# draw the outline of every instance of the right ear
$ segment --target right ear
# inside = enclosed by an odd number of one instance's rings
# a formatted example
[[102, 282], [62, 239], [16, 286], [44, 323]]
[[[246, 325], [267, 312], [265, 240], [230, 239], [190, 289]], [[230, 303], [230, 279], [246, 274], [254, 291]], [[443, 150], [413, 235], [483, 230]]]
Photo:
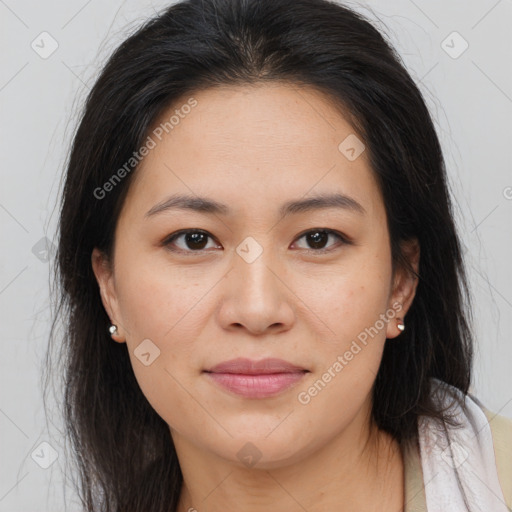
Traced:
[[101, 299], [104, 307], [110, 319], [111, 323], [117, 326], [117, 332], [111, 335], [112, 339], [117, 342], [122, 343], [126, 341], [122, 326], [121, 316], [119, 308], [119, 304], [115, 288], [114, 274], [110, 262], [105, 254], [97, 248], [94, 248], [91, 257], [91, 263], [100, 291]]

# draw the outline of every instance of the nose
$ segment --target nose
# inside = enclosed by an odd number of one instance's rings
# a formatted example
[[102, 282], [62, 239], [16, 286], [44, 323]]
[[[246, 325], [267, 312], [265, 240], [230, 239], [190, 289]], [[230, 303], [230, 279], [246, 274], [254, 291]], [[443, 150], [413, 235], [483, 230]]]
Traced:
[[292, 305], [294, 295], [288, 283], [283, 266], [270, 257], [270, 251], [264, 251], [253, 261], [235, 254], [233, 265], [224, 280], [221, 306], [218, 311], [218, 319], [225, 330], [240, 330], [245, 329], [249, 334], [258, 335], [268, 333], [276, 334], [291, 328], [296, 314]]

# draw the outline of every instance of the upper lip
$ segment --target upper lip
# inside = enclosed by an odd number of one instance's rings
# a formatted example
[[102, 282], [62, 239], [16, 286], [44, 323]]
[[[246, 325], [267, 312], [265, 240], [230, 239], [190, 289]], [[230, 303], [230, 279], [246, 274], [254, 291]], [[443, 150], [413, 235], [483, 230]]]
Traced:
[[265, 374], [288, 373], [306, 372], [306, 369], [295, 365], [281, 359], [273, 358], [267, 358], [257, 361], [245, 358], [237, 358], [232, 360], [224, 361], [204, 371], [212, 373], [226, 373], [235, 374], [258, 375]]

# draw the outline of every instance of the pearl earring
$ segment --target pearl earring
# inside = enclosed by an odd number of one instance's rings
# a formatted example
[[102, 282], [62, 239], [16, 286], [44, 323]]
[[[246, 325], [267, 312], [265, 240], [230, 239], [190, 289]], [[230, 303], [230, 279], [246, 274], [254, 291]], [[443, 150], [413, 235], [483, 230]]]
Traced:
[[117, 326], [113, 324], [109, 327], [109, 332], [112, 336], [113, 335], [117, 333]]
[[399, 320], [398, 325], [397, 323], [397, 328], [401, 331], [403, 332], [405, 328], [405, 326], [402, 320]]

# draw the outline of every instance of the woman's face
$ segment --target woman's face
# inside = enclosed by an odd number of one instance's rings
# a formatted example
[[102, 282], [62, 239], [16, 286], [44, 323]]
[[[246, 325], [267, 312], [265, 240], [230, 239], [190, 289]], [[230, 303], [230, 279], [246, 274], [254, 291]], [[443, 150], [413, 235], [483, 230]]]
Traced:
[[[177, 450], [193, 449], [240, 464], [271, 468], [297, 461], [323, 447], [351, 428], [358, 437], [364, 430], [371, 407], [371, 392], [386, 341], [399, 335], [397, 318], [403, 318], [414, 296], [415, 280], [400, 270], [393, 277], [391, 255], [384, 205], [364, 147], [352, 128], [326, 98], [315, 91], [282, 84], [209, 89], [185, 98], [160, 118], [167, 126], [155, 126], [146, 155], [136, 172], [117, 224], [113, 272], [94, 250], [93, 265], [108, 315], [119, 331], [113, 340], [126, 342], [136, 379], [150, 404], [169, 426]], [[264, 369], [231, 366], [209, 374], [215, 365], [241, 357], [257, 362], [267, 358], [280, 358], [294, 367], [268, 366]], [[417, 269], [418, 250], [412, 245], [407, 255]], [[165, 202], [176, 196], [186, 196], [188, 201]]]

